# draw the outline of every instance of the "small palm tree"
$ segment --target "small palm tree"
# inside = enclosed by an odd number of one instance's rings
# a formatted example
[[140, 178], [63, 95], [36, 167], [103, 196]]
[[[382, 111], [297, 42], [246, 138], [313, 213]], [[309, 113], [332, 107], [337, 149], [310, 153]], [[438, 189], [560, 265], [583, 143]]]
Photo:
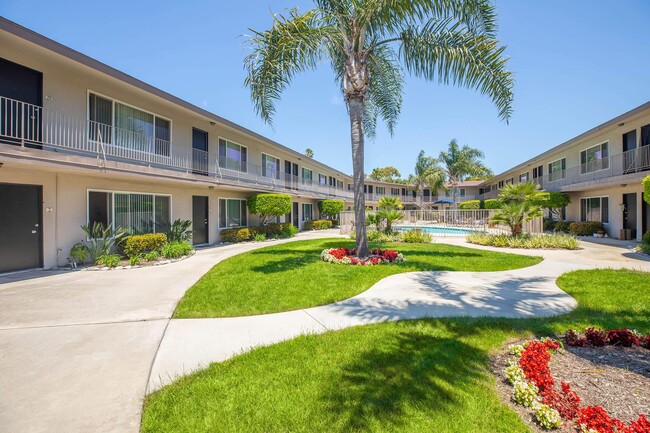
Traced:
[[523, 224], [543, 215], [541, 207], [531, 202], [519, 202], [504, 203], [491, 219], [491, 222], [497, 224], [504, 224], [509, 227], [513, 236], [518, 236], [522, 234]]
[[404, 207], [399, 197], [393, 197], [381, 196], [378, 201], [378, 207], [381, 209], [393, 209], [398, 210]]
[[448, 145], [447, 151], [441, 151], [438, 159], [444, 167], [446, 174], [448, 186], [452, 191], [454, 204], [456, 201], [456, 196], [459, 183], [473, 177], [482, 178], [487, 178], [492, 176], [492, 171], [480, 161], [484, 158], [483, 152], [478, 149], [472, 148], [466, 145], [460, 147], [456, 139], [453, 139]]
[[305, 152], [305, 156], [309, 157], [307, 158], [312, 158], [314, 157], [314, 153], [312, 149], [310, 148], [306, 148], [304, 154]]
[[522, 234], [523, 224], [543, 215], [540, 199], [542, 195], [539, 185], [529, 182], [524, 183], [512, 184], [505, 185], [500, 191], [499, 198], [502, 204], [500, 208], [492, 218], [492, 222], [497, 224], [501, 223], [506, 225], [510, 228], [512, 236], [518, 236]]
[[244, 83], [249, 87], [256, 110], [265, 121], [271, 122], [277, 101], [296, 73], [315, 68], [323, 60], [331, 65], [344, 97], [349, 114], [352, 150], [357, 255], [365, 258], [368, 254], [365, 220], [364, 173], [364, 135], [374, 135], [377, 118], [383, 118], [392, 134], [401, 110], [404, 70], [416, 76], [446, 84], [450, 83], [475, 89], [489, 96], [496, 105], [501, 118], [507, 120], [512, 113], [513, 77], [506, 67], [505, 49], [496, 38], [496, 12], [490, 0], [314, 0], [315, 7], [303, 13], [294, 8], [286, 15], [275, 14], [272, 26], [269, 30], [253, 32], [248, 41], [252, 51], [246, 58], [247, 77]]
[[424, 151], [420, 151], [417, 158], [413, 176], [409, 174], [408, 183], [415, 191], [417, 199], [422, 200], [421, 193], [425, 188], [429, 188], [431, 192], [437, 191], [444, 187], [445, 179], [445, 174], [443, 170], [439, 165], [437, 159], [425, 156]]

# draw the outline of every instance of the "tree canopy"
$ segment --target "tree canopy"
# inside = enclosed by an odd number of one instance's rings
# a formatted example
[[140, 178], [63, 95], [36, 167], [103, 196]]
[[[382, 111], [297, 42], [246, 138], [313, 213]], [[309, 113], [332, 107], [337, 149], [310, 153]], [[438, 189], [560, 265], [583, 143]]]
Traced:
[[377, 181], [389, 182], [398, 183], [403, 182], [401, 178], [401, 174], [398, 169], [392, 166], [387, 166], [385, 167], [374, 168], [369, 176], [368, 175], [369, 179]]

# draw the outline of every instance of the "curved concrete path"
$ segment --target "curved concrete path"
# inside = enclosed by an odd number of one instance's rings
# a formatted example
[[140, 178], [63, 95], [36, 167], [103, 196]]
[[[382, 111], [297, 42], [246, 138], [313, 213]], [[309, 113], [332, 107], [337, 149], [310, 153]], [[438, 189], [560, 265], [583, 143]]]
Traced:
[[[321, 307], [269, 315], [223, 319], [199, 319], [169, 320], [176, 304], [190, 286], [217, 262], [236, 254], [287, 241], [276, 241], [262, 244], [233, 245], [202, 250], [190, 259], [166, 266], [115, 272], [36, 272], [0, 277], [0, 417], [2, 432], [104, 432], [138, 432], [143, 396], [177, 376], [189, 373], [212, 362], [221, 361], [256, 346], [271, 344], [307, 332], [317, 333], [359, 324], [410, 318], [458, 315], [483, 315], [512, 317], [557, 314], [573, 307], [575, 301], [555, 286], [554, 281], [559, 274], [572, 269], [595, 267], [626, 267], [650, 270], [650, 264], [625, 249], [584, 243], [585, 249], [577, 252], [545, 252], [517, 250], [513, 253], [543, 255], [547, 259], [539, 265], [521, 270], [492, 273], [471, 273], [423, 272], [398, 275], [384, 279], [367, 291], [351, 299]], [[302, 233], [295, 240], [335, 236], [335, 231]], [[438, 241], [463, 245], [465, 240], [450, 238]]]
[[576, 251], [557, 251], [521, 250], [484, 247], [468, 244], [463, 238], [444, 238], [440, 242], [474, 248], [541, 256], [545, 259], [538, 265], [517, 270], [498, 272], [416, 272], [394, 275], [381, 280], [366, 291], [352, 298], [329, 305], [300, 310], [257, 316], [209, 319], [171, 319], [153, 365], [148, 386], [149, 393], [154, 391], [182, 376], [205, 367], [213, 362], [219, 362], [256, 347], [276, 343], [307, 333], [319, 333], [351, 326], [406, 319], [461, 316], [520, 317], [541, 317], [562, 314], [575, 308], [576, 300], [558, 288], [555, 282], [558, 276], [572, 270], [600, 267], [625, 267], [650, 271], [650, 262], [619, 243], [614, 246], [582, 242], [583, 249]]

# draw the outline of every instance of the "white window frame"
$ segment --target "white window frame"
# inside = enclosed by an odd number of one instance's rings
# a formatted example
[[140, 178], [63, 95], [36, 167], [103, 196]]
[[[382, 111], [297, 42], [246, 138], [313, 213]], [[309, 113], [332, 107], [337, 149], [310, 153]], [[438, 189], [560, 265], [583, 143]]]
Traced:
[[[382, 196], [386, 195], [386, 187], [382, 186], [375, 186], [375, 195], [382, 195]], [[379, 190], [380, 188], [382, 192], [379, 192]]]
[[[555, 160], [554, 160], [548, 163], [547, 167], [549, 168], [548, 171], [549, 181], [555, 181], [561, 179], [565, 179], [566, 177], [566, 168], [562, 169], [562, 163], [563, 159], [565, 161], [564, 166], [566, 167], [566, 156], [563, 157]], [[551, 175], [555, 172], [550, 169], [555, 162], [560, 162], [560, 167], [561, 177], [552, 180], [550, 179]]]
[[[89, 196], [91, 192], [111, 193], [111, 209], [111, 228], [115, 230], [115, 194], [136, 194], [143, 195], [162, 196], [169, 197], [170, 205], [170, 222], [173, 221], [173, 195], [168, 193], [147, 192], [141, 191], [135, 191], [113, 190], [109, 189], [87, 188], [86, 191], [86, 224], [90, 224], [89, 217], [90, 219], [89, 210]], [[155, 198], [154, 200], [154, 231], [155, 229]]]
[[[313, 211], [314, 211], [312, 203], [301, 203], [301, 219], [303, 223], [305, 222], [312, 221], [314, 220], [314, 216]], [[311, 218], [310, 220], [306, 220], [305, 217], [305, 206], [310, 206], [311, 208], [311, 210], [310, 215], [311, 213]]]
[[[527, 182], [530, 180], [529, 176], [529, 172], [524, 172], [526, 173], [521, 173], [519, 176], [519, 183], [522, 183]], [[521, 179], [524, 178], [524, 180]]]
[[[321, 186], [328, 186], [328, 176], [324, 174], [320, 173], [318, 173], [318, 184]], [[324, 179], [324, 182], [321, 182], [321, 179]], [[313, 177], [313, 174], [312, 175]]]
[[[313, 170], [310, 169], [305, 167], [301, 167], [301, 178], [302, 184], [305, 184], [308, 179], [313, 185]], [[311, 172], [310, 173], [310, 177], [309, 179], [304, 176], [305, 171]]]
[[[598, 196], [580, 197], [580, 218], [581, 222], [586, 222], [590, 220], [582, 220], [582, 210], [583, 200], [600, 199], [600, 220], [597, 222], [601, 222], [603, 224], [610, 224], [611, 204], [610, 196], [606, 195], [601, 195], [603, 196]], [[608, 221], [606, 222], [602, 221], [603, 211], [602, 201], [603, 197], [608, 199]]]
[[[583, 175], [593, 173], [604, 170], [608, 170], [610, 162], [609, 159], [610, 152], [609, 139], [599, 143], [580, 150], [579, 155], [580, 174]], [[595, 170], [589, 171], [585, 169], [583, 172], [582, 153], [594, 148], [596, 147], [600, 147], [601, 156], [598, 160], [607, 160], [607, 167], [602, 167]], [[602, 158], [602, 146], [607, 145], [608, 150], [606, 158]], [[585, 164], [589, 163], [587, 160]]]
[[[222, 136], [217, 136], [217, 161], [219, 168], [232, 171], [236, 171], [242, 173], [249, 173], [248, 167], [250, 162], [250, 155], [248, 146], [239, 143], [229, 139]], [[247, 157], [246, 164], [246, 170], [244, 171], [240, 170], [236, 170], [230, 169], [226, 167], [222, 167], [219, 162], [219, 150], [220, 140], [224, 140], [226, 143], [226, 150], [228, 143], [234, 144], [242, 148], [246, 148]], [[240, 166], [242, 162], [240, 159], [239, 164], [240, 162]]]
[[[115, 112], [116, 114], [115, 103], [117, 103], [135, 109], [154, 116], [154, 140], [156, 139], [155, 134], [155, 117], [168, 121], [170, 125], [170, 156], [160, 155], [153, 153], [156, 157], [171, 159], [173, 139], [173, 119], [160, 115], [148, 110], [143, 109], [137, 106], [124, 102], [121, 100], [111, 97], [87, 88], [86, 101], [86, 118], [90, 123], [90, 105], [89, 96], [92, 94], [111, 101], [112, 109], [111, 128], [111, 146], [115, 146]], [[88, 140], [92, 142], [96, 142], [96, 140]]]
[[[250, 215], [247, 204], [247, 199], [238, 197], [217, 197], [217, 225], [219, 230], [249, 227], [250, 225]], [[246, 216], [246, 221], [248, 225], [230, 226], [224, 226], [226, 227], [221, 226], [221, 217], [220, 219], [221, 214], [220, 203], [221, 200], [233, 200], [246, 202], [245, 210]], [[226, 202], [226, 224], [228, 220], [227, 211], [228, 207]]]
[[397, 187], [391, 187], [391, 196], [395, 197], [399, 197], [401, 194], [401, 189]]
[[[265, 152], [261, 152], [262, 155], [261, 160], [262, 164], [261, 173], [262, 177], [273, 179], [280, 179], [280, 174], [282, 169], [281, 164], [281, 159], [271, 154]], [[268, 157], [273, 158], [277, 161], [277, 176], [271, 176], [265, 175], [263, 174], [266, 169], [266, 167], [264, 163], [264, 156]]]

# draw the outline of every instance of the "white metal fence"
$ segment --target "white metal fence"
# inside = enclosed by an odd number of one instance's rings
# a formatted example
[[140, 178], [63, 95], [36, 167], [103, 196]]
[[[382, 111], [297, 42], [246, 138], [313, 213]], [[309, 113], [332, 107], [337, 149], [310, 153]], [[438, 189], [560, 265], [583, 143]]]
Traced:
[[[463, 236], [476, 232], [485, 232], [495, 234], [509, 234], [510, 230], [507, 226], [492, 224], [491, 219], [496, 210], [461, 210], [449, 209], [451, 210], [427, 211], [402, 211], [405, 217], [392, 223], [393, 229], [400, 231], [406, 231], [416, 229], [420, 229], [435, 236]], [[348, 234], [354, 229], [355, 221], [354, 212], [348, 211], [340, 213], [340, 234]], [[539, 217], [523, 225], [523, 232], [531, 234], [543, 234], [543, 219]]]

